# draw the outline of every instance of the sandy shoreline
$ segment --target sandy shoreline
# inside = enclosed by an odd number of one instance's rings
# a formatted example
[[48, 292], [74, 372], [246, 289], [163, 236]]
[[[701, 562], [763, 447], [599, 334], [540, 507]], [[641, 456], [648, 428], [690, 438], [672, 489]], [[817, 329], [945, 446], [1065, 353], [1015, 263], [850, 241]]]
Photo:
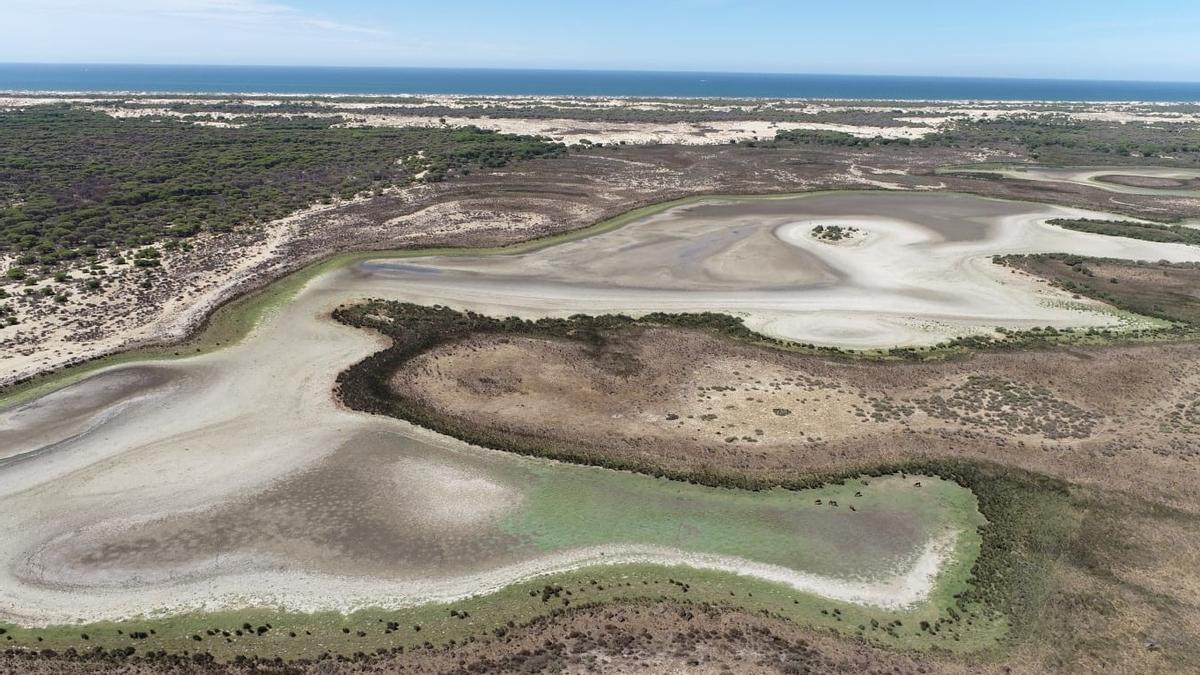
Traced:
[[[776, 583], [795, 591], [847, 603], [893, 611], [907, 610], [926, 600], [950, 558], [958, 535], [953, 531], [931, 540], [903, 567], [898, 567], [892, 575], [878, 579], [840, 579], [737, 558], [688, 552], [656, 546], [607, 546], [567, 551], [477, 575], [398, 582], [306, 573], [288, 569], [289, 565], [282, 560], [276, 569], [265, 571], [254, 561], [245, 561], [250, 570], [244, 574], [226, 571], [216, 578], [161, 587], [150, 585], [124, 591], [106, 592], [87, 587], [42, 589], [25, 586], [20, 592], [0, 591], [0, 617], [31, 627], [76, 622], [91, 622], [259, 607], [285, 607], [290, 611], [309, 613], [335, 611], [345, 614], [368, 608], [398, 609], [428, 604], [443, 604], [494, 592], [542, 576], [590, 567], [641, 564], [722, 572]], [[20, 608], [37, 606], [36, 614]], [[226, 561], [225, 570], [239, 567]]]

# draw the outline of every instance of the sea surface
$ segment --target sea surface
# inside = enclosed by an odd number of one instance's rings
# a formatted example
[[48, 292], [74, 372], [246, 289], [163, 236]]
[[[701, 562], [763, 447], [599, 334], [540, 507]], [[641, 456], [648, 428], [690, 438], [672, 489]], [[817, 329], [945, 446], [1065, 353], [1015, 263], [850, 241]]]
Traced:
[[809, 98], [824, 99], [1118, 101], [1200, 102], [1200, 83], [1075, 80], [795, 74], [403, 68], [39, 64], [0, 64], [0, 91], [263, 93], [286, 94], [423, 94]]

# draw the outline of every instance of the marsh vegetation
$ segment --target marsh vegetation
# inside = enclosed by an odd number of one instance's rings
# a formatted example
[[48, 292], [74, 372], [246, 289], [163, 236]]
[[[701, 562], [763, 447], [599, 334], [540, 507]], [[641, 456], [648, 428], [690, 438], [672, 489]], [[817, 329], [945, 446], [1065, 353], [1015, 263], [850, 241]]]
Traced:
[[1200, 246], [1200, 229], [1181, 225], [1167, 225], [1151, 223], [1140, 223], [1128, 221], [1088, 219], [1050, 219], [1048, 223], [1076, 231], [1166, 243], [1176, 243]]

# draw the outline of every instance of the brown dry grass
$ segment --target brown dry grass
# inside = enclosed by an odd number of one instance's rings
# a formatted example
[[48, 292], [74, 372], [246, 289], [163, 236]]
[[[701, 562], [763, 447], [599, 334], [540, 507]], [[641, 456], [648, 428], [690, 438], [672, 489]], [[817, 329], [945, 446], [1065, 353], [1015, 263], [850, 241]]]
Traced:
[[624, 460], [682, 470], [703, 466], [768, 477], [782, 473], [840, 471], [920, 456], [966, 458], [994, 461], [1091, 486], [1126, 493], [1195, 512], [1200, 510], [1200, 427], [1179, 422], [1178, 405], [1192, 405], [1200, 395], [1200, 345], [1186, 344], [1014, 353], [983, 353], [944, 362], [874, 363], [792, 354], [743, 345], [700, 332], [658, 328], [633, 330], [608, 338], [601, 347], [542, 338], [478, 336], [436, 348], [406, 363], [393, 380], [397, 393], [452, 419], [457, 426], [501, 431], [532, 443], [610, 453]]
[[537, 337], [480, 335], [439, 346], [407, 362], [391, 381], [397, 393], [432, 409], [459, 429], [485, 428], [525, 444], [602, 453], [633, 465], [660, 467], [684, 473], [701, 467], [777, 480], [796, 475], [839, 471], [922, 457], [981, 460], [1061, 478], [1073, 484], [1070, 509], [1057, 514], [1078, 522], [1056, 529], [1075, 533], [1049, 546], [1053, 560], [1039, 578], [1019, 580], [1027, 591], [1021, 635], [993, 667], [1025, 672], [1189, 672], [1200, 660], [1200, 560], [1190, 543], [1200, 540], [1200, 425], [1189, 424], [1187, 414], [1200, 398], [1200, 345], [1187, 343], [1045, 351], [981, 353], [944, 362], [888, 363], [817, 357], [749, 346], [697, 331], [639, 326], [588, 344]]
[[325, 675], [360, 673], [634, 673], [765, 674], [770, 673], [893, 674], [981, 672], [981, 668], [895, 653], [800, 628], [782, 620], [711, 607], [665, 602], [578, 608], [528, 625], [512, 628], [493, 638], [455, 646], [327, 659], [306, 663], [276, 664], [266, 660], [218, 664], [181, 657], [162, 657], [29, 656], [0, 654], [0, 675], [39, 675], [79, 673], [117, 673], [139, 675], [146, 673], [261, 674], [314, 673]]

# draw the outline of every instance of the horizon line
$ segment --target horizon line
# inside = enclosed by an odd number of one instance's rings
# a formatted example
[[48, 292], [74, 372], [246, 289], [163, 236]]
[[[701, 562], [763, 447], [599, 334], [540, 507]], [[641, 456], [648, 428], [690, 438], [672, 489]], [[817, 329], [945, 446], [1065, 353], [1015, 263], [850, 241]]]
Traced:
[[292, 64], [248, 64], [95, 62], [0, 61], [0, 66], [99, 66], [132, 67], [243, 68], [365, 70], [415, 70], [571, 73], [592, 73], [730, 75], [792, 77], [821, 77], [967, 80], [1121, 83], [1128, 84], [1161, 84], [1200, 85], [1200, 80], [1109, 79], [1078, 77], [967, 75], [913, 75], [877, 73], [834, 73], [787, 71], [639, 69], [615, 68], [553, 68], [474, 66], [350, 65]]

